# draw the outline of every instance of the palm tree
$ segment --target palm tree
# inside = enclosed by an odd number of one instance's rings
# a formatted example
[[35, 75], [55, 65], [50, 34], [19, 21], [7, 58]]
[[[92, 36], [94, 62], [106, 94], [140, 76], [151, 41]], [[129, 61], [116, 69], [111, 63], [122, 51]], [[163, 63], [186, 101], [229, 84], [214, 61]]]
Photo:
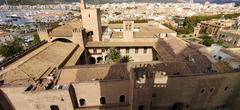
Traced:
[[110, 60], [114, 62], [118, 62], [119, 61], [121, 57], [120, 53], [115, 47], [111, 47], [108, 52], [108, 55], [107, 55], [109, 59]]
[[120, 61], [121, 63], [125, 63], [133, 61], [131, 57], [128, 55], [124, 56], [123, 56]]

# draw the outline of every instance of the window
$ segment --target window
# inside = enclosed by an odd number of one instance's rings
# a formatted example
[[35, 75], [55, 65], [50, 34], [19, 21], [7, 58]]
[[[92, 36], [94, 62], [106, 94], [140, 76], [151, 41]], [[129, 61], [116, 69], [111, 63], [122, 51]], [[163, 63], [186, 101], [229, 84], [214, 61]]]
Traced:
[[135, 54], [138, 54], [138, 48], [135, 48]]
[[52, 110], [59, 110], [59, 107], [56, 105], [51, 105], [50, 108]]
[[88, 37], [94, 35], [93, 31], [89, 31], [87, 34]]
[[156, 97], [156, 93], [153, 93], [152, 96], [154, 99]]
[[139, 105], [138, 108], [138, 110], [144, 110], [144, 105]]
[[215, 88], [211, 88], [210, 91], [212, 93], [213, 93]]
[[171, 108], [171, 110], [183, 110], [184, 106], [185, 105], [181, 102], [177, 102], [179, 103], [175, 103]]
[[93, 49], [93, 52], [96, 53], [97, 53], [97, 49]]
[[202, 94], [205, 93], [205, 89], [201, 89], [201, 92]]
[[90, 18], [90, 14], [88, 14], [89, 19]]
[[220, 56], [217, 58], [220, 60], [222, 60], [222, 57]]
[[102, 52], [105, 52], [105, 49], [102, 49]]
[[144, 54], [148, 53], [147, 52], [147, 48], [145, 46], [144, 50]]
[[129, 26], [129, 30], [131, 30], [132, 26], [130, 24]]
[[125, 97], [126, 96], [122, 95], [120, 97], [120, 102], [125, 102]]
[[106, 100], [105, 97], [101, 97], [100, 100], [100, 104], [106, 104]]
[[128, 25], [126, 25], [125, 28], [125, 30], [128, 30]]
[[85, 104], [85, 99], [80, 99], [79, 102], [80, 102], [80, 106], [84, 106], [86, 103]]
[[126, 48], [126, 54], [130, 53], [129, 52], [129, 48]]
[[237, 44], [237, 41], [235, 41], [234, 44]]
[[120, 52], [120, 48], [117, 48], [117, 51]]
[[229, 87], [227, 85], [224, 89], [224, 91], [227, 91]]

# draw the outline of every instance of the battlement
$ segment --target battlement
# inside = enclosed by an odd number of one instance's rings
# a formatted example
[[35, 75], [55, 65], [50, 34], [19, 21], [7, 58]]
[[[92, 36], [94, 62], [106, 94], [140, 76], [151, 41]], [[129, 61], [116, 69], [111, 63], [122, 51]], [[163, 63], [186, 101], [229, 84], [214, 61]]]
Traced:
[[79, 28], [75, 28], [71, 31], [74, 33], [81, 33], [82, 31], [83, 30]]
[[37, 31], [40, 32], [48, 32], [48, 29], [46, 28], [38, 28]]

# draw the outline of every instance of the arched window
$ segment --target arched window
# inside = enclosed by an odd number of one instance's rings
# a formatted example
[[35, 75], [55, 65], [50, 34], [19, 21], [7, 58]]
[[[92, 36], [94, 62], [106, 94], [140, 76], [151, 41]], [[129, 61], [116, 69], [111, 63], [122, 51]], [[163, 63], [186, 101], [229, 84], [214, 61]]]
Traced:
[[90, 57], [89, 60], [89, 64], [95, 64], [96, 62], [95, 58], [94, 57]]
[[86, 104], [85, 99], [80, 99], [79, 102], [80, 102], [80, 106], [84, 106]]
[[175, 103], [172, 107], [171, 110], [183, 110], [184, 104], [181, 102], [177, 102], [179, 103]]
[[229, 87], [227, 85], [224, 89], [224, 91], [227, 91]]
[[100, 104], [106, 104], [106, 98], [105, 97], [101, 97], [100, 100]]
[[122, 95], [120, 97], [120, 102], [125, 102], [125, 97], [126, 96]]
[[59, 110], [59, 107], [56, 105], [51, 105], [50, 108], [52, 110]]
[[97, 59], [97, 63], [102, 63], [103, 62], [103, 58], [102, 57], [98, 57]]
[[156, 97], [156, 93], [153, 93], [152, 96], [154, 99]]

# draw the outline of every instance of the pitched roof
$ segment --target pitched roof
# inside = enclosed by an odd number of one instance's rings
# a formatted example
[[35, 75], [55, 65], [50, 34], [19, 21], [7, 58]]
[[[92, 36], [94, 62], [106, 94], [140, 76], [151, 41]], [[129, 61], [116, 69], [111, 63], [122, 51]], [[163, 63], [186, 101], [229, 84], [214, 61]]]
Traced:
[[54, 43], [50, 43], [46, 44], [34, 51], [19, 59], [15, 62], [7, 67], [5, 70], [1, 71], [0, 75], [3, 75], [1, 76], [6, 82], [10, 82], [15, 80], [24, 79], [36, 80], [46, 73], [47, 72], [56, 67], [59, 67], [66, 59], [70, 54], [77, 46], [76, 44], [67, 43], [57, 42], [52, 42]]
[[75, 20], [73, 21], [72, 21], [56, 28], [52, 30], [49, 34], [49, 36], [54, 37], [72, 37], [72, 33], [73, 29], [78, 28], [82, 28], [82, 22], [81, 24], [80, 20]]

